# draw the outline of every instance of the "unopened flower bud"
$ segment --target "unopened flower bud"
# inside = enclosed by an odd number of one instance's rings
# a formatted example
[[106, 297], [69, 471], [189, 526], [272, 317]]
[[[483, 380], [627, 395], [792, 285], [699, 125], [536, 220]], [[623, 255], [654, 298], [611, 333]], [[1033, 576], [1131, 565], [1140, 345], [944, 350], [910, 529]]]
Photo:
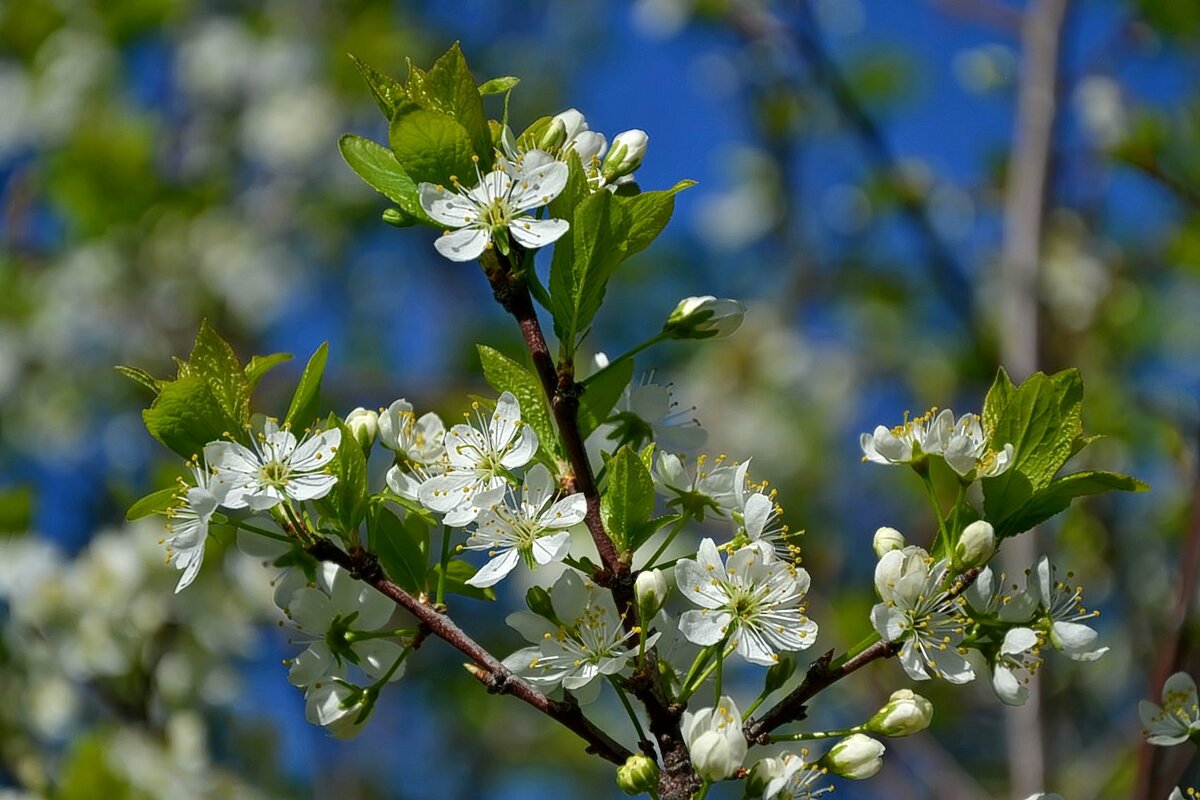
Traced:
[[764, 683], [764, 694], [768, 694], [781, 688], [794, 673], [796, 665], [795, 659], [789, 654], [781, 653], [779, 658], [767, 671]]
[[878, 559], [881, 558], [889, 551], [903, 549], [907, 543], [905, 537], [896, 529], [889, 527], [881, 527], [874, 533], [873, 544], [873, 549]]
[[721, 299], [711, 296], [685, 297], [670, 314], [664, 326], [664, 332], [675, 338], [688, 339], [722, 338], [733, 334], [741, 325], [745, 315], [745, 306], [739, 301], [732, 299]]
[[954, 559], [957, 565], [964, 568], [980, 567], [987, 563], [995, 552], [995, 538], [993, 525], [983, 520], [978, 520], [967, 526], [963, 531], [954, 551]]
[[531, 586], [526, 594], [526, 603], [532, 612], [548, 620], [554, 621], [556, 619], [550, 595], [544, 588], [537, 586]]
[[932, 720], [933, 706], [929, 700], [907, 689], [900, 689], [893, 693], [886, 705], [877, 712], [867, 723], [866, 727], [873, 733], [889, 737], [902, 737], [917, 733], [927, 728]]
[[369, 450], [374, 443], [378, 435], [378, 412], [359, 407], [350, 412], [345, 419], [345, 425], [349, 429], [364, 451]]
[[867, 779], [877, 774], [882, 767], [882, 757], [885, 751], [884, 745], [871, 737], [856, 733], [841, 740], [820, 760], [820, 764], [831, 772], [845, 778], [857, 780]]
[[696, 712], [684, 712], [681, 729], [690, 753], [692, 763], [700, 777], [709, 782], [719, 781], [732, 776], [740, 769], [747, 752], [747, 743], [742, 733], [741, 714], [733, 700], [722, 695], [717, 706]]
[[586, 130], [588, 126], [584, 117], [578, 110], [572, 108], [554, 116], [538, 143], [538, 149], [553, 150], [561, 147], [567, 142], [571, 140], [580, 132]]
[[644, 755], [633, 755], [628, 758], [626, 762], [617, 769], [617, 783], [623, 792], [630, 796], [635, 796], [648, 793], [656, 789], [659, 777], [659, 769], [654, 760]]
[[662, 607], [666, 600], [670, 589], [669, 585], [661, 570], [657, 569], [641, 571], [636, 578], [634, 587], [640, 623], [646, 627]]
[[611, 182], [619, 178], [632, 173], [640, 166], [646, 152], [648, 141], [648, 136], [643, 130], [633, 129], [622, 133], [616, 136], [602, 164], [601, 171], [605, 180]]

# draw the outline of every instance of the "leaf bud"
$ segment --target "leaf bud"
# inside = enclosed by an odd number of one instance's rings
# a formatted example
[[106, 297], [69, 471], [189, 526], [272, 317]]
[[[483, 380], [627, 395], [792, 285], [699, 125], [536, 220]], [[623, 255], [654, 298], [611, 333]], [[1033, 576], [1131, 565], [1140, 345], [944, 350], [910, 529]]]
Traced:
[[881, 558], [889, 551], [903, 549], [907, 543], [905, 538], [899, 531], [894, 528], [888, 527], [879, 527], [874, 535], [873, 542], [873, 549], [878, 559]]
[[644, 626], [648, 626], [653, 618], [663, 606], [671, 589], [661, 570], [657, 569], [641, 571], [636, 578], [634, 588], [640, 622]]
[[882, 767], [882, 757], [885, 751], [884, 745], [875, 739], [858, 732], [840, 740], [818, 763], [833, 773], [842, 777], [855, 780], [867, 779], [877, 774]]
[[634, 172], [641, 164], [647, 149], [648, 137], [644, 131], [636, 129], [617, 134], [601, 166], [601, 173], [606, 181], [611, 182]]
[[345, 417], [345, 425], [349, 429], [364, 451], [368, 451], [373, 445], [378, 435], [378, 413], [358, 406]]
[[722, 338], [732, 335], [741, 325], [745, 315], [745, 306], [739, 301], [732, 299], [719, 299], [713, 296], [695, 296], [682, 299], [670, 314], [663, 328], [664, 332], [673, 338], [690, 339]]
[[969, 525], [964, 529], [954, 550], [954, 560], [957, 566], [964, 568], [971, 568], [983, 566], [989, 561], [995, 551], [995, 535], [993, 526], [989, 522], [982, 520], [977, 520]]
[[635, 796], [652, 792], [657, 788], [659, 776], [659, 769], [654, 760], [644, 755], [632, 755], [617, 770], [617, 784], [626, 795]]
[[933, 714], [933, 705], [929, 700], [908, 689], [901, 689], [892, 693], [888, 702], [866, 723], [866, 728], [873, 733], [889, 737], [901, 737], [911, 735], [926, 729], [930, 725]]

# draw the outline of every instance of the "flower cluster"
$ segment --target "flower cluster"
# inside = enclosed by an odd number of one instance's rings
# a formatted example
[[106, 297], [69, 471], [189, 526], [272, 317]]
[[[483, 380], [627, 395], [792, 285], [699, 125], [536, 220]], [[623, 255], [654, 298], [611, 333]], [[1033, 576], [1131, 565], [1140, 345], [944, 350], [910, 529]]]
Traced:
[[885, 465], [920, 464], [927, 456], [938, 456], [965, 481], [998, 476], [1010, 468], [1014, 459], [1014, 446], [1010, 443], [992, 443], [990, 431], [984, 431], [980, 415], [966, 413], [956, 420], [952, 411], [934, 409], [919, 417], [907, 420], [899, 426], [890, 428], [879, 424], [872, 433], [862, 433], [860, 440], [864, 460]]

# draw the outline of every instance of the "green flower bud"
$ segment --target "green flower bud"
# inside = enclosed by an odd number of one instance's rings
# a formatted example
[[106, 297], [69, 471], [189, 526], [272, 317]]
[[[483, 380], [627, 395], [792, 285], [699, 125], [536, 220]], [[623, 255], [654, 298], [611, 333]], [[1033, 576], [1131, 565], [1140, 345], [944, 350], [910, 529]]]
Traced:
[[818, 763], [833, 773], [842, 777], [855, 780], [867, 779], [877, 774], [882, 767], [882, 757], [886, 749], [883, 744], [868, 736], [856, 733], [840, 740]]
[[907, 543], [905, 537], [896, 529], [889, 527], [881, 527], [874, 533], [873, 544], [873, 549], [878, 559], [881, 558], [889, 551], [903, 549]]
[[364, 451], [369, 450], [373, 445], [378, 435], [378, 412], [359, 407], [350, 412], [345, 419], [345, 425], [352, 433]]
[[735, 299], [719, 299], [713, 296], [685, 297], [670, 314], [663, 328], [664, 332], [675, 338], [686, 339], [722, 338], [732, 335], [741, 325], [745, 315], [745, 306]]
[[641, 571], [636, 578], [634, 587], [640, 623], [644, 626], [648, 626], [665, 602], [669, 593], [670, 587], [661, 570], [655, 569]]
[[893, 693], [886, 705], [877, 712], [866, 724], [867, 729], [874, 733], [889, 737], [902, 737], [917, 733], [925, 729], [930, 725], [933, 714], [933, 706], [929, 700], [907, 689], [901, 689]]
[[647, 793], [657, 788], [659, 776], [659, 769], [654, 760], [644, 755], [633, 755], [628, 758], [626, 762], [617, 769], [617, 783], [621, 790], [631, 797]]
[[532, 612], [544, 618], [553, 622], [557, 620], [553, 607], [550, 595], [544, 588], [537, 586], [533, 586], [526, 593], [526, 603]]
[[986, 564], [995, 552], [995, 537], [993, 525], [983, 520], [979, 520], [970, 524], [964, 529], [954, 550], [954, 560], [956, 565], [962, 568], [980, 567]]
[[796, 664], [795, 660], [790, 654], [781, 653], [778, 661], [767, 670], [764, 685], [764, 693], [768, 694], [781, 688], [795, 672]]
[[601, 173], [605, 180], [610, 182], [634, 172], [640, 165], [647, 149], [648, 137], [644, 130], [634, 129], [622, 133], [616, 136], [601, 166]]

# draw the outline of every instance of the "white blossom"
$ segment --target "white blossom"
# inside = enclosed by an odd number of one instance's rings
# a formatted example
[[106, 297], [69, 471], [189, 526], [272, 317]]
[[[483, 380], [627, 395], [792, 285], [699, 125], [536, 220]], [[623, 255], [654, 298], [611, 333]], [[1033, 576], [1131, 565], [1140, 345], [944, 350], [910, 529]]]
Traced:
[[570, 544], [569, 528], [583, 521], [587, 510], [586, 501], [582, 493], [575, 493], [551, 503], [555, 490], [554, 480], [545, 466], [538, 463], [526, 473], [519, 501], [514, 497], [480, 513], [475, 530], [465, 543], [467, 549], [487, 551], [491, 560], [466, 582], [472, 586], [489, 587], [500, 581], [523, 559], [531, 569], [561, 560], [567, 555]]
[[734, 299], [719, 299], [714, 296], [693, 296], [682, 299], [669, 316], [663, 328], [664, 332], [682, 339], [726, 338], [736, 332], [743, 322], [746, 311], [745, 305]]
[[521, 421], [519, 402], [509, 391], [498, 398], [494, 411], [486, 419], [476, 406], [477, 426], [462, 424], [454, 425], [445, 436], [447, 464], [444, 474], [436, 475], [423, 482], [418, 491], [419, 500], [431, 510], [444, 514], [444, 523], [453, 527], [463, 527], [476, 519], [481, 511], [494, 505], [504, 497], [511, 471], [525, 466], [537, 451], [538, 441], [535, 432]]
[[1025, 627], [1012, 627], [1007, 632], [992, 662], [992, 684], [995, 694], [1003, 703], [1013, 706], [1023, 705], [1029, 697], [1029, 684], [1042, 663], [1039, 653], [1043, 641], [1036, 631]]
[[833, 792], [833, 787], [829, 785], [818, 786], [815, 784], [823, 783], [828, 770], [815, 763], [806, 762], [803, 756], [785, 752], [781, 756], [764, 758], [757, 763], [751, 773], [749, 780], [752, 791], [760, 787], [762, 800], [812, 800]]
[[341, 442], [341, 431], [337, 427], [299, 440], [286, 428], [280, 429], [273, 420], [267, 420], [262, 433], [252, 437], [253, 451], [237, 442], [223, 441], [209, 443], [205, 448], [205, 457], [217, 480], [225, 486], [226, 492], [222, 505], [232, 509], [249, 507], [254, 510], [267, 510], [287, 498], [297, 502], [322, 498], [332, 489], [338, 479], [327, 471]]
[[981, 477], [993, 477], [1001, 474], [1013, 465], [1014, 447], [1011, 443], [1005, 443], [999, 451], [989, 449], [989, 438], [984, 431], [978, 414], [964, 414], [944, 436], [942, 453], [948, 465], [962, 478]]
[[769, 666], [779, 660], [778, 650], [791, 651], [804, 650], [815, 642], [818, 626], [805, 616], [803, 603], [811, 581], [807, 571], [777, 558], [772, 551], [753, 547], [740, 548], [724, 563], [712, 539], [703, 539], [695, 558], [679, 560], [675, 570], [677, 584], [684, 596], [701, 608], [684, 613], [680, 619], [680, 631], [690, 641], [703, 647], [727, 641], [745, 659], [752, 663]]
[[941, 453], [945, 442], [945, 437], [953, 427], [953, 412], [947, 409], [939, 412], [935, 409], [922, 416], [907, 420], [901, 425], [890, 429], [882, 425], [877, 426], [872, 434], [864, 433], [860, 436], [860, 445], [864, 454], [863, 460], [888, 465], [910, 463], [925, 455]]
[[[394, 610], [394, 604], [372, 587], [352, 578], [347, 571], [336, 565], [324, 562], [317, 571], [317, 587], [304, 587], [293, 594], [285, 610], [303, 636], [300, 641], [308, 644], [307, 649], [291, 660], [288, 680], [296, 686], [310, 686], [329, 677], [344, 677], [347, 663], [356, 665], [373, 680], [379, 680], [390, 671], [404, 650], [400, 645], [376, 634], [387, 624]], [[393, 681], [403, 676], [403, 662], [388, 678]]]
[[520, 159], [514, 167], [506, 163], [481, 177], [474, 188], [467, 190], [456, 184], [455, 191], [430, 183], [420, 183], [419, 192], [421, 207], [432, 220], [451, 229], [436, 240], [435, 247], [441, 255], [453, 261], [470, 261], [477, 258], [501, 236], [508, 236], [525, 249], [536, 249], [552, 243], [568, 231], [569, 222], [556, 219], [537, 219], [526, 213], [531, 209], [546, 205], [562, 191], [568, 179], [567, 166], [538, 151], [533, 151], [524, 155], [538, 166], [522, 169]]
[[885, 526], [877, 529], [873, 537], [872, 548], [878, 558], [882, 558], [884, 554], [893, 550], [901, 550], [907, 546], [907, 542], [902, 533], [894, 528]]
[[[1082, 586], [1070, 586], [1056, 577], [1056, 569], [1051, 565], [1046, 557], [1042, 557], [1031, 574], [1028, 583], [1028, 591], [1043, 617], [1043, 624], [1047, 626], [1051, 644], [1063, 654], [1076, 661], [1094, 661], [1108, 652], [1109, 647], [1097, 647], [1098, 632], [1083, 622], [1098, 617], [1099, 612], [1086, 610], [1082, 604]], [[1067, 578], [1074, 577], [1069, 572]]]
[[681, 409], [673, 394], [672, 387], [649, 383], [627, 386], [615, 409], [618, 420], [618, 432], [625, 430], [636, 435], [636, 440], [643, 441], [647, 439], [655, 442], [661, 449], [673, 452], [691, 451], [701, 446], [707, 438], [707, 433], [694, 416], [695, 407]]
[[351, 739], [359, 734], [366, 722], [365, 692], [337, 678], [331, 678], [312, 686], [306, 693], [306, 719], [312, 724], [324, 727], [337, 739]]
[[708, 512], [727, 518], [740, 509], [739, 496], [740, 488], [744, 484], [749, 461], [738, 464], [729, 462], [723, 457], [717, 457], [710, 469], [707, 456], [702, 455], [697, 458], [694, 469], [688, 469], [680, 457], [664, 451], [660, 451], [651, 475], [654, 486], [658, 494], [668, 499], [668, 505], [677, 506], [697, 519], [702, 521]]
[[389, 488], [401, 497], [412, 500], [418, 500], [420, 486], [431, 477], [445, 473], [446, 453], [444, 443], [446, 432], [441, 418], [435, 412], [427, 412], [418, 418], [407, 400], [402, 397], [380, 412], [379, 420], [380, 442], [394, 452], [397, 463], [390, 467], [386, 476], [386, 482]]
[[168, 521], [166, 526], [169, 535], [162, 541], [167, 546], [168, 560], [179, 570], [183, 571], [175, 590], [176, 594], [191, 584], [197, 575], [203, 560], [209, 524], [218, 507], [224, 503], [228, 487], [215, 479], [206, 465], [190, 464], [189, 468], [196, 482], [193, 487], [180, 483], [181, 494], [176, 496], [176, 503], [167, 512]]
[[[552, 607], [559, 625], [530, 612], [519, 611], [509, 615], [505, 621], [535, 645], [517, 651], [504, 660], [504, 664], [536, 685], [562, 688], [572, 692], [581, 704], [595, 700], [601, 685], [597, 678], [620, 673], [637, 654], [636, 633], [625, 629], [609, 592], [599, 589], [572, 570], [565, 570], [550, 591]], [[659, 636], [655, 634], [647, 638], [647, 646], [652, 646]]]
[[876, 566], [875, 585], [882, 602], [873, 607], [871, 617], [874, 627], [885, 641], [902, 643], [899, 658], [902, 666], [911, 679], [918, 680], [940, 677], [954, 683], [964, 683], [974, 679], [974, 671], [960, 650], [966, 621], [947, 591], [948, 561], [934, 561], [922, 548], [911, 546], [901, 550], [893, 550], [884, 554]]
[[1185, 672], [1177, 672], [1169, 677], [1162, 688], [1162, 706], [1144, 700], [1139, 702], [1139, 714], [1145, 729], [1144, 734], [1151, 745], [1168, 746], [1180, 744], [1188, 740], [1200, 732], [1200, 702], [1197, 697], [1197, 689], [1193, 678]]
[[685, 711], [683, 716], [681, 730], [691, 756], [692, 763], [700, 777], [709, 782], [719, 781], [732, 776], [740, 769], [747, 753], [747, 743], [742, 731], [742, 718], [738, 707], [730, 697], [722, 696], [715, 707], [703, 709], [697, 712]]

